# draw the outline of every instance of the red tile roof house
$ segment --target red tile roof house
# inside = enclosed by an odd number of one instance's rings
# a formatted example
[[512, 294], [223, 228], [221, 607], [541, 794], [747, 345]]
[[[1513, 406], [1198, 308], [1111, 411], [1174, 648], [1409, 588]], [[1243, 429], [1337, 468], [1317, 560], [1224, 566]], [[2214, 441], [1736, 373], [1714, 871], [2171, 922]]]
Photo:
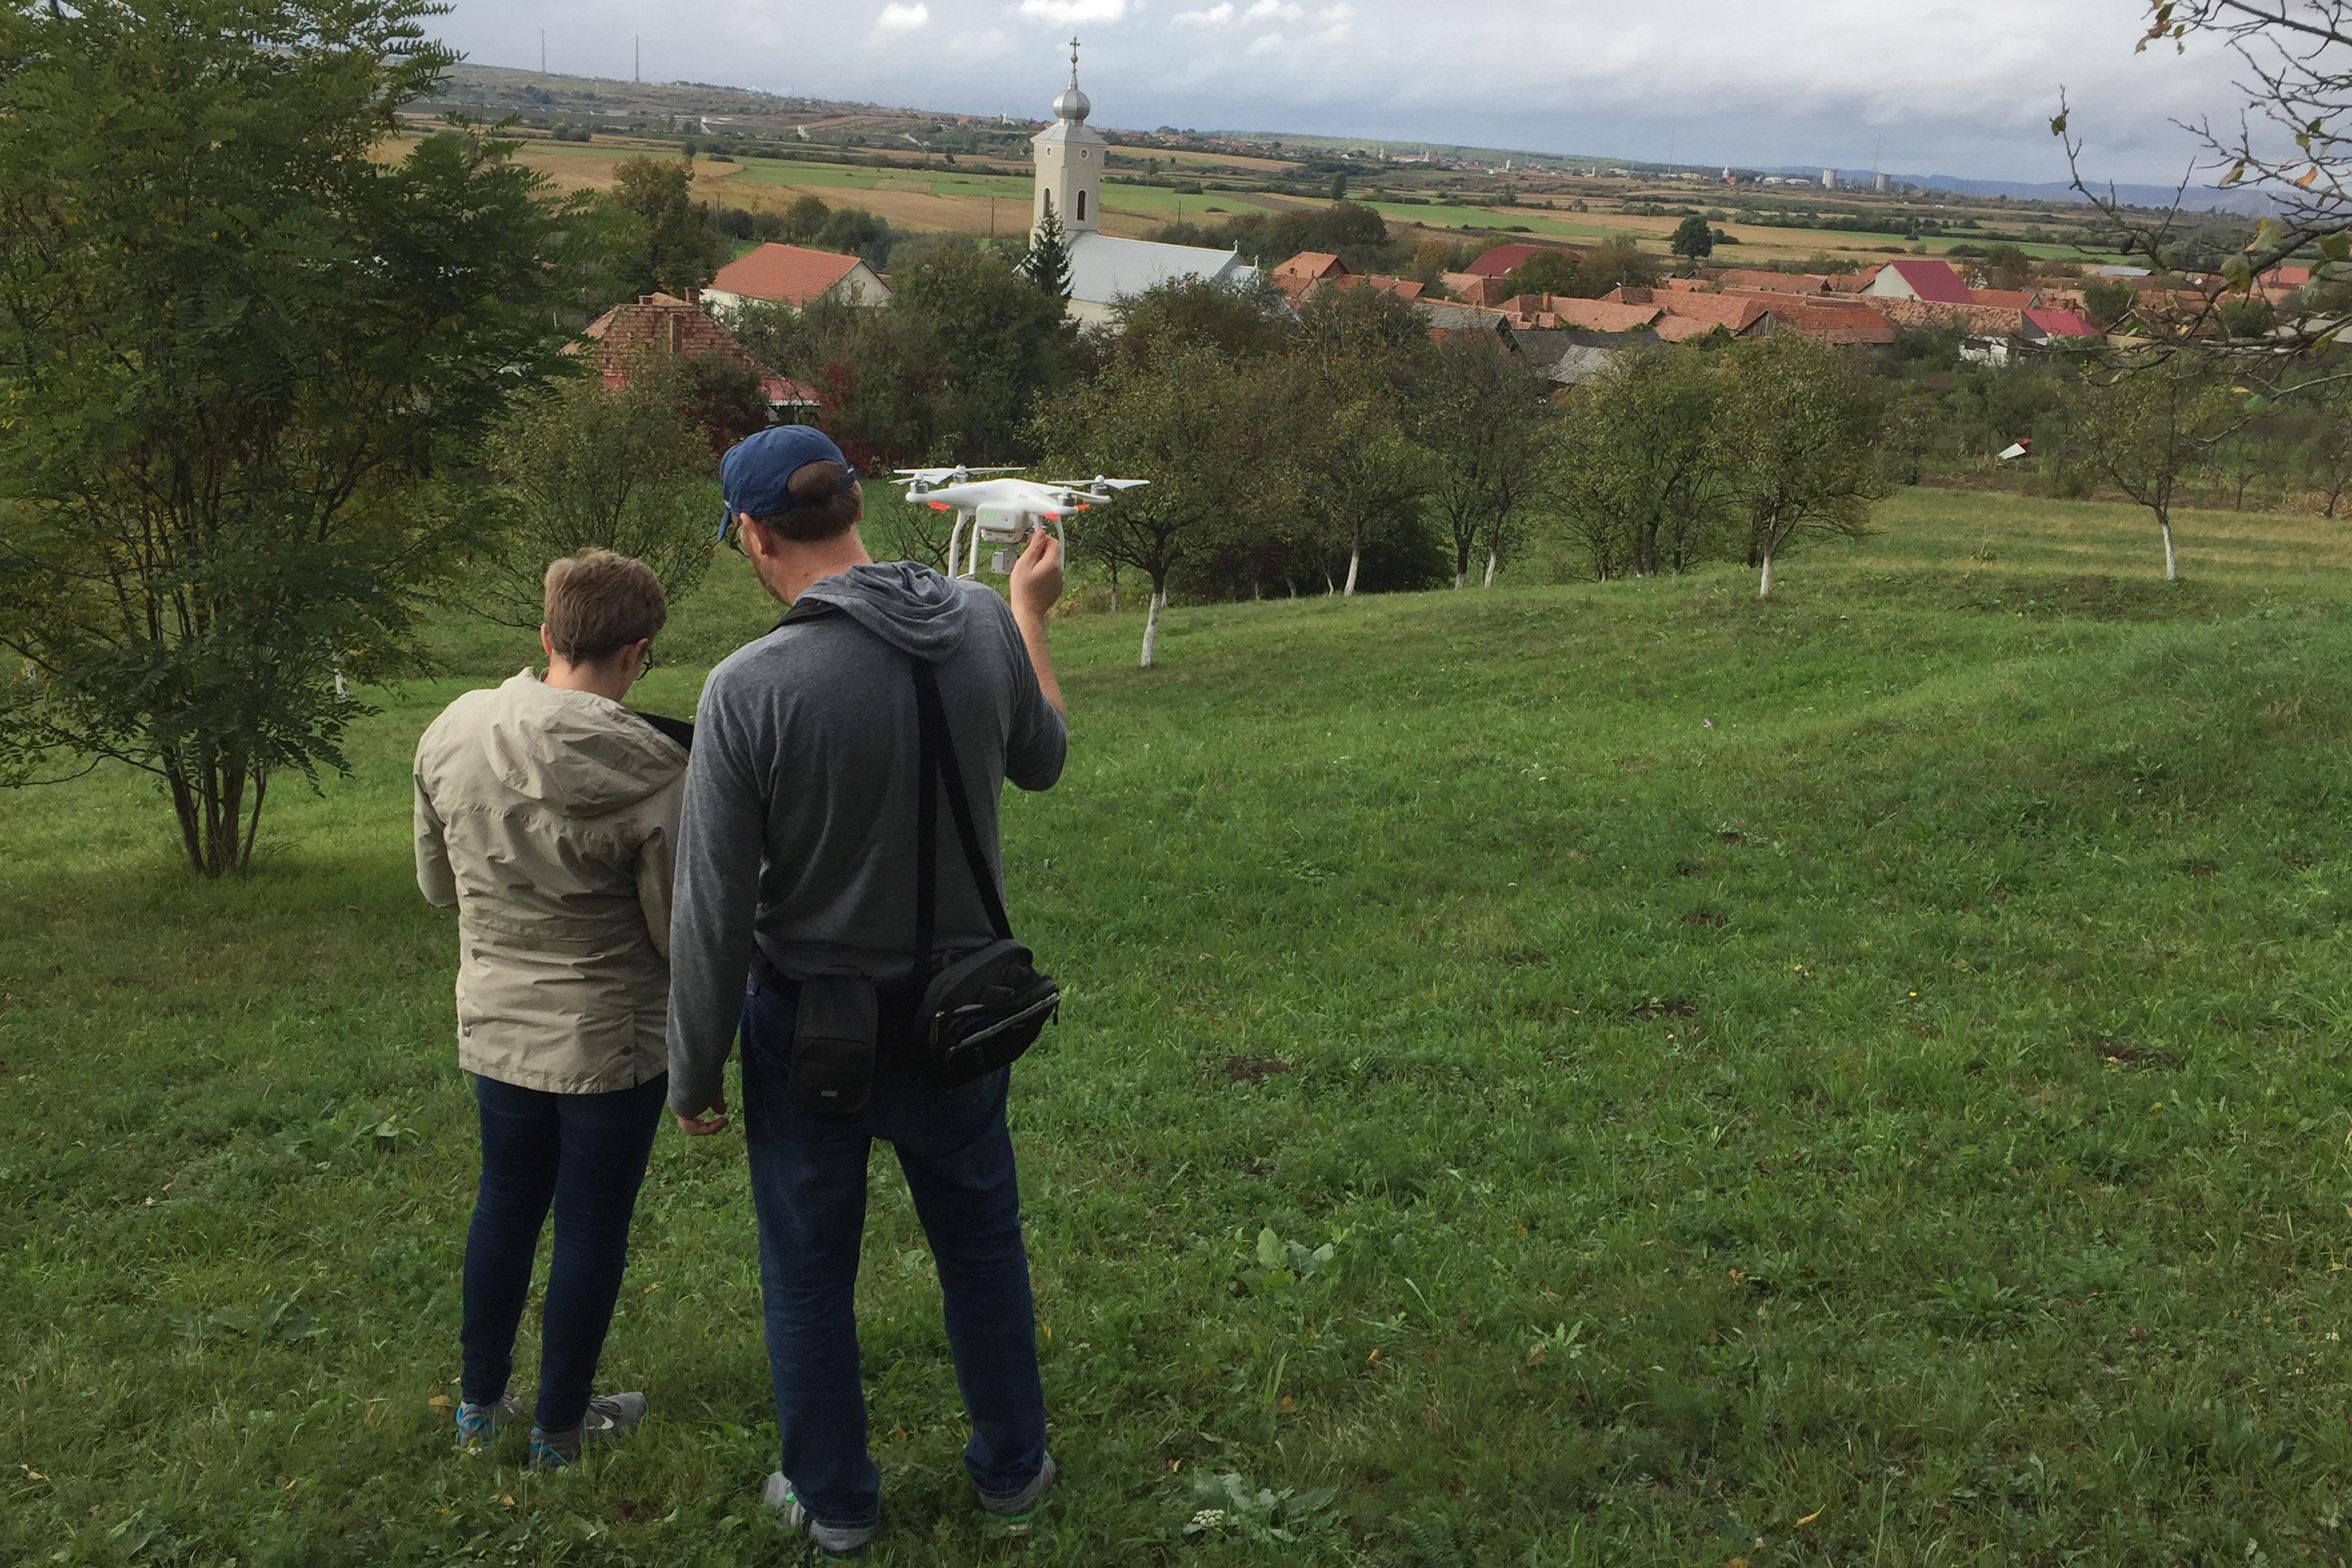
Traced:
[[1882, 268], [1865, 292], [1872, 297], [1916, 300], [1948, 305], [1968, 305], [1974, 302], [1964, 280], [1948, 264], [1939, 260], [1913, 259], [1892, 261]]
[[1498, 307], [1508, 295], [1508, 287], [1501, 276], [1490, 277], [1466, 272], [1446, 272], [1441, 277], [1445, 288], [1458, 300], [1468, 305], [1489, 308]]
[[2074, 340], [2094, 342], [2103, 339], [2105, 334], [2095, 322], [2076, 312], [2055, 309], [2030, 309], [2023, 311], [2023, 325], [2020, 336], [2029, 343], [2047, 343], [2054, 340]]
[[1301, 252], [1272, 268], [1267, 277], [1272, 284], [1294, 308], [1301, 305], [1317, 288], [1327, 283], [1336, 283], [1350, 275], [1338, 256], [1328, 253]]
[[[1768, 319], [1780, 308], [1778, 304], [1761, 302], [1754, 299], [1685, 291], [1621, 287], [1603, 297], [1606, 301], [1628, 305], [1654, 306], [1665, 313], [1654, 328], [1660, 338], [1673, 342], [1719, 327], [1736, 338], [1756, 335], [1769, 329]], [[1671, 324], [1679, 321], [1700, 323], [1696, 330]]]
[[1831, 279], [1824, 275], [1778, 272], [1768, 270], [1735, 268], [1710, 268], [1699, 275], [1727, 290], [1740, 289], [1797, 295], [1828, 294], [1831, 290]]
[[1570, 329], [1612, 334], [1633, 331], [1653, 325], [1663, 312], [1656, 304], [1634, 304], [1555, 295], [1534, 294], [1513, 297], [1503, 307], [1514, 330]]
[[1568, 247], [1515, 243], [1495, 246], [1472, 262], [1467, 269], [1473, 276], [1498, 278], [1517, 269], [1536, 255], [1549, 252], [1570, 260], [1581, 259], [1582, 253]]
[[594, 354], [602, 381], [608, 389], [625, 388], [641, 367], [664, 360], [687, 360], [716, 355], [753, 373], [772, 409], [787, 410], [814, 406], [817, 400], [813, 392], [760, 364], [730, 333], [692, 301], [656, 292], [613, 309], [586, 327], [573, 352]]
[[824, 298], [856, 305], [878, 306], [887, 302], [890, 293], [886, 282], [858, 258], [776, 243], [762, 244], [720, 269], [702, 294], [702, 300], [719, 315], [731, 314], [748, 302], [782, 304], [799, 310]]
[[1424, 291], [1424, 286], [1420, 280], [1379, 275], [1352, 275], [1331, 279], [1331, 287], [1341, 289], [1367, 287], [1380, 292], [1387, 293], [1407, 302], [1417, 300]]

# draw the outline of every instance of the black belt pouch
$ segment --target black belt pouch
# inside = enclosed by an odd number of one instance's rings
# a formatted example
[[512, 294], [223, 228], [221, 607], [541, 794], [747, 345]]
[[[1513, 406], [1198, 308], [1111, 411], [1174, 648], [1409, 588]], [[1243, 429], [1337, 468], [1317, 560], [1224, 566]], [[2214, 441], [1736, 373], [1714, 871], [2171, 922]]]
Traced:
[[877, 998], [873, 982], [855, 975], [824, 975], [799, 981], [794, 1033], [786, 1087], [787, 1102], [796, 1114], [824, 1120], [850, 1120], [866, 1111], [875, 1078], [877, 1035]]

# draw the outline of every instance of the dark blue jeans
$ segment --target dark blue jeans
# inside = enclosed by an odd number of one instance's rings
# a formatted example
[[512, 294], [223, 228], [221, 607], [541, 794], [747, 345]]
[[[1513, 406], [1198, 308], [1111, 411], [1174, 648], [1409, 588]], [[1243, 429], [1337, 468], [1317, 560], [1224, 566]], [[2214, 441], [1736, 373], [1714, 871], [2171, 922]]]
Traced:
[[475, 1079], [484, 1159], [464, 1262], [461, 1391], [467, 1401], [486, 1404], [503, 1396], [510, 1375], [514, 1338], [529, 1291], [537, 1241], [551, 1205], [556, 1219], [552, 1258], [543, 1307], [541, 1366], [535, 1420], [546, 1431], [568, 1431], [581, 1425], [623, 1277], [633, 1210], [665, 1102], [667, 1074], [613, 1093], [564, 1094], [529, 1089], [479, 1076]]
[[868, 1451], [854, 1304], [872, 1140], [893, 1145], [933, 1254], [944, 1298], [945, 1326], [972, 1433], [964, 1452], [968, 1473], [985, 1494], [1015, 1494], [1036, 1478], [1045, 1458], [1045, 1417], [1034, 1341], [1034, 1314], [1020, 1220], [1015, 1162], [1005, 1117], [1007, 1070], [949, 1091], [929, 1091], [885, 1062], [866, 1114], [853, 1122], [819, 1121], [793, 1114], [783, 1099], [794, 1013], [787, 996], [754, 979], [742, 1013], [743, 1115], [760, 1234], [765, 1324], [780, 1436], [781, 1468], [813, 1517], [828, 1525], [855, 1528], [878, 1521], [879, 1475]]

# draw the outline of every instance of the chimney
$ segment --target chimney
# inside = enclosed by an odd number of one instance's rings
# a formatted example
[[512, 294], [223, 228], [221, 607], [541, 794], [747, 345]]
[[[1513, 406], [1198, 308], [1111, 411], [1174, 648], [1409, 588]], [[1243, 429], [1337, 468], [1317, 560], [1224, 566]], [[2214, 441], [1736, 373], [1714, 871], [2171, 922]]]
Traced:
[[677, 311], [667, 312], [668, 353], [675, 358], [681, 353], [683, 345], [683, 318]]

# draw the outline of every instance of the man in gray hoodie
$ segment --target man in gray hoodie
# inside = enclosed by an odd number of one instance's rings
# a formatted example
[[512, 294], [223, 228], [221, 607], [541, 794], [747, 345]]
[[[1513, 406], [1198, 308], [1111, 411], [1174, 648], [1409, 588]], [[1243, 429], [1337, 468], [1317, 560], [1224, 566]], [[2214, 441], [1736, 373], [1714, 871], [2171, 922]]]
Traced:
[[[809, 427], [776, 427], [739, 443], [721, 466], [727, 522], [786, 618], [712, 671], [701, 700], [681, 825], [671, 942], [670, 1108], [689, 1136], [726, 1127], [721, 1069], [739, 1028], [743, 1041], [743, 1113], [760, 1232], [763, 1304], [782, 1456], [766, 1494], [792, 1527], [835, 1553], [863, 1549], [878, 1526], [879, 1476], [867, 1450], [853, 1301], [872, 1140], [894, 1146], [935, 1255], [960, 1387], [973, 1427], [965, 1459], [985, 1510], [1020, 1520], [1052, 1483], [1013, 1154], [1004, 1115], [1009, 1068], [947, 1091], [919, 1086], [893, 1040], [907, 1014], [915, 927], [918, 725], [912, 659], [933, 667], [978, 835], [1002, 896], [997, 809], [1003, 782], [1039, 791], [1056, 782], [1067, 748], [1061, 698], [1046, 650], [1045, 619], [1064, 578], [1057, 542], [1040, 531], [1012, 571], [1009, 605], [986, 587], [905, 563], [873, 564], [857, 533], [863, 494], [837, 447]], [[797, 1115], [784, 1097], [800, 983], [840, 973], [871, 978], [884, 999], [882, 1039], [869, 1106], [853, 1121]], [[977, 948], [996, 934], [950, 827], [938, 854], [937, 951]]]

